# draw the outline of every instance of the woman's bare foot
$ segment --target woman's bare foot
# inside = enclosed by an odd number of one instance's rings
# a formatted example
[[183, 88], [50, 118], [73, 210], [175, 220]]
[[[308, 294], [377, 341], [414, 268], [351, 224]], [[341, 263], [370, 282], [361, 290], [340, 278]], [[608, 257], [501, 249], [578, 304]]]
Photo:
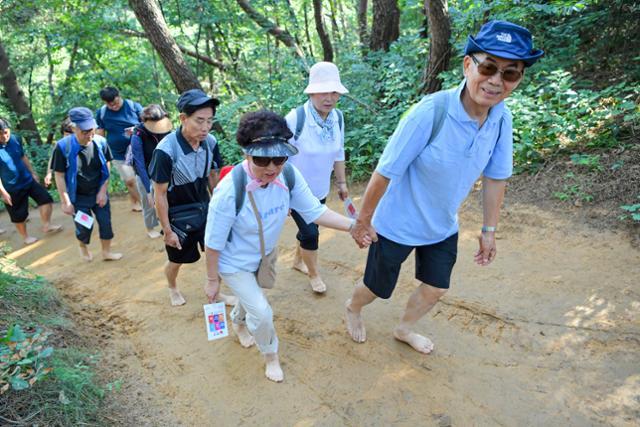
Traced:
[[311, 286], [313, 291], [320, 294], [325, 293], [327, 289], [326, 285], [322, 280], [320, 276], [315, 276], [317, 277], [310, 278], [309, 282]]
[[394, 330], [393, 334], [396, 339], [405, 343], [409, 345], [419, 352], [424, 354], [428, 354], [432, 352], [434, 348], [434, 344], [430, 339], [426, 337], [408, 330], [403, 329], [398, 327]]
[[309, 272], [307, 267], [304, 262], [300, 259], [296, 258], [292, 267], [293, 269], [298, 271], [306, 275], [308, 275]]
[[85, 261], [90, 262], [93, 260], [93, 256], [86, 245], [82, 245], [79, 247], [81, 258]]
[[136, 212], [141, 212], [142, 210], [142, 208], [140, 204], [138, 203], [136, 203], [131, 205], [131, 211]]
[[38, 241], [37, 237], [29, 236], [24, 239], [24, 244], [27, 246], [32, 244]]
[[122, 253], [110, 252], [102, 252], [102, 257], [104, 261], [116, 261], [122, 259], [123, 255]]
[[366, 332], [364, 324], [362, 318], [361, 314], [353, 312], [350, 308], [351, 301], [350, 299], [346, 301], [345, 308], [345, 320], [348, 334], [349, 334], [354, 342], [362, 343], [366, 341]]
[[268, 353], [264, 355], [266, 364], [265, 374], [268, 379], [277, 382], [282, 382], [284, 378], [284, 375], [280, 365], [277, 353]]
[[46, 233], [55, 233], [63, 230], [62, 225], [49, 225], [44, 227], [43, 228], [43, 232]]
[[255, 340], [253, 336], [249, 332], [245, 324], [238, 324], [231, 322], [233, 330], [238, 338], [240, 343], [242, 347], [247, 348], [251, 347], [255, 344]]
[[169, 291], [171, 303], [172, 306], [180, 306], [186, 304], [186, 300], [185, 299], [178, 289], [174, 288], [169, 288]]
[[238, 300], [237, 296], [222, 294], [224, 293], [218, 293], [218, 297], [216, 302], [222, 302], [227, 306], [234, 306], [237, 304]]

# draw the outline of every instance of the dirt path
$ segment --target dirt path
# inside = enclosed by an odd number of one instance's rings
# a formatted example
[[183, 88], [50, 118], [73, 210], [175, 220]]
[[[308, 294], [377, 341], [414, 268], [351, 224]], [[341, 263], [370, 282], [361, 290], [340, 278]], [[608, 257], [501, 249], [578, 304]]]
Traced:
[[[627, 239], [609, 232], [598, 232], [528, 206], [509, 205], [501, 224], [498, 260], [488, 268], [475, 267], [472, 258], [476, 246], [477, 208], [467, 205], [463, 211], [458, 263], [454, 273], [452, 291], [418, 326], [433, 338], [437, 349], [431, 356], [421, 356], [389, 335], [415, 285], [412, 262], [405, 266], [396, 292], [390, 301], [376, 301], [365, 313], [369, 339], [359, 346], [348, 339], [342, 323], [342, 305], [364, 269], [365, 255], [344, 235], [324, 229], [321, 236], [321, 267], [330, 291], [324, 296], [313, 295], [303, 276], [289, 269], [294, 249], [293, 222], [288, 222], [281, 244], [278, 286], [269, 292], [280, 340], [285, 382], [278, 385], [265, 380], [259, 351], [242, 349], [234, 337], [207, 343], [202, 313], [204, 262], [185, 267], [179, 278], [188, 303], [182, 308], [170, 308], [162, 272], [165, 256], [161, 242], [145, 239], [140, 216], [128, 212], [125, 200], [113, 202], [116, 249], [124, 252], [127, 259], [116, 263], [80, 263], [69, 218], [62, 218], [56, 206], [56, 219], [65, 223], [66, 231], [29, 247], [14, 251], [10, 257], [55, 282], [91, 331], [100, 337], [107, 365], [123, 378], [123, 387], [136, 389], [136, 381], [150, 384], [137, 390], [140, 414], [162, 408], [166, 415], [156, 414], [168, 424], [199, 425], [272, 425], [458, 425], [635, 425], [640, 417], [640, 253], [627, 243]], [[2, 237], [19, 247], [15, 231]], [[98, 254], [97, 238], [91, 246]]]

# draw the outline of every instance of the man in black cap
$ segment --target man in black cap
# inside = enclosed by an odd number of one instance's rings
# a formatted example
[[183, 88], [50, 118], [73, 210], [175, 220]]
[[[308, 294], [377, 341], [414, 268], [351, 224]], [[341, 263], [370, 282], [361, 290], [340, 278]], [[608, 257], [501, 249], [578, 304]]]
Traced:
[[7, 119], [0, 118], [0, 195], [5, 204], [11, 220], [15, 225], [18, 232], [21, 236], [25, 245], [33, 244], [39, 239], [27, 233], [26, 221], [28, 217], [28, 210], [29, 198], [33, 199], [38, 205], [44, 233], [60, 231], [62, 226], [50, 224], [53, 200], [45, 188], [40, 184], [39, 180], [23, 150], [18, 136], [12, 135]]
[[109, 177], [109, 163], [112, 159], [110, 150], [104, 138], [95, 134], [96, 124], [92, 111], [85, 107], [74, 107], [69, 112], [69, 117], [72, 123], [72, 134], [63, 138], [56, 143], [52, 163], [56, 184], [60, 197], [62, 212], [73, 217], [81, 256], [87, 262], [93, 261], [93, 257], [88, 247], [93, 228], [93, 215], [98, 223], [103, 261], [114, 261], [123, 258], [121, 253], [111, 252], [111, 242], [114, 236], [112, 228], [109, 198], [107, 193]]
[[452, 271], [457, 255], [458, 223], [457, 211], [478, 178], [482, 174], [483, 220], [475, 262], [483, 267], [490, 264], [496, 257], [496, 228], [507, 179], [512, 174], [512, 116], [504, 101], [521, 82], [526, 67], [532, 66], [544, 53], [533, 47], [532, 36], [527, 29], [506, 21], [491, 21], [483, 26], [475, 38], [470, 36], [464, 52], [463, 68], [465, 78], [457, 88], [436, 93], [426, 97], [406, 113], [388, 143], [365, 192], [360, 215], [351, 234], [362, 248], [365, 238], [372, 238], [362, 285], [355, 286], [352, 297], [346, 303], [346, 322], [349, 335], [357, 342], [365, 342], [366, 336], [361, 310], [377, 298], [389, 298], [394, 290], [402, 263], [415, 248], [416, 268], [415, 276], [421, 283], [409, 298], [403, 317], [394, 331], [394, 337], [422, 353], [430, 353], [434, 347], [430, 339], [413, 331], [416, 322], [428, 312], [448, 290]]
[[180, 96], [176, 104], [180, 113], [179, 117], [181, 126], [162, 140], [154, 150], [150, 166], [150, 177], [153, 182], [156, 209], [163, 233], [168, 259], [165, 269], [172, 306], [179, 306], [187, 303], [178, 289], [176, 279], [182, 264], [194, 263], [201, 257], [200, 252], [204, 250], [204, 235], [210, 191], [215, 185], [217, 178], [217, 170], [223, 165], [216, 139], [208, 133], [212, 127], [217, 106], [219, 101], [206, 95], [202, 90], [194, 89], [185, 92]]

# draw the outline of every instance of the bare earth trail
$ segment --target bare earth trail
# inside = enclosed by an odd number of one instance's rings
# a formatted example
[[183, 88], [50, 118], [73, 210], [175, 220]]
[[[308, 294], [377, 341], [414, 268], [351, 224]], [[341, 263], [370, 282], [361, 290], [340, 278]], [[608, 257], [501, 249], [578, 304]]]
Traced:
[[[392, 338], [391, 333], [415, 284], [412, 261], [405, 265], [396, 292], [390, 301], [377, 301], [364, 312], [369, 341], [355, 345], [345, 333], [342, 305], [363, 272], [366, 252], [358, 250], [346, 234], [322, 230], [320, 255], [322, 272], [329, 289], [325, 296], [314, 296], [304, 276], [290, 269], [295, 243], [293, 221], [288, 221], [281, 243], [278, 284], [268, 295], [274, 309], [286, 381], [278, 385], [263, 378], [263, 365], [257, 349], [243, 349], [234, 337], [207, 343], [202, 311], [204, 262], [184, 267], [179, 278], [188, 305], [170, 308], [162, 270], [166, 258], [161, 241], [146, 239], [140, 214], [129, 213], [125, 199], [113, 201], [115, 249], [126, 254], [122, 262], [101, 262], [95, 229], [91, 246], [96, 259], [91, 263], [80, 262], [70, 220], [55, 207], [55, 219], [66, 226], [62, 233], [13, 252], [10, 257], [54, 282], [73, 307], [81, 325], [98, 335], [108, 368], [120, 373], [124, 388], [136, 387], [136, 380], [149, 383], [138, 392], [143, 420], [146, 400], [149, 411], [164, 408], [166, 425], [298, 425], [433, 425], [437, 426], [502, 425], [600, 425], [633, 426], [640, 420], [640, 254], [623, 235], [592, 230], [531, 206], [508, 205], [502, 218], [497, 262], [484, 269], [473, 264], [479, 218], [473, 195], [463, 209], [458, 260], [449, 294], [418, 326], [435, 341], [435, 353], [424, 357]], [[1, 236], [20, 249], [15, 231]], [[159, 424], [149, 417], [148, 425]], [[335, 199], [329, 205], [340, 208]]]

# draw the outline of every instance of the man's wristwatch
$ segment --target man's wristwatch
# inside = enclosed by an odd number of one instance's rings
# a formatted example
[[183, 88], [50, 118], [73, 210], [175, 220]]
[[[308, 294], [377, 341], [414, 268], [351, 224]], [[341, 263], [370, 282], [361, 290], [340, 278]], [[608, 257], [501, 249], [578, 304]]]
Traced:
[[496, 228], [497, 229], [495, 226], [482, 226], [481, 231], [482, 233], [489, 232], [496, 232]]

